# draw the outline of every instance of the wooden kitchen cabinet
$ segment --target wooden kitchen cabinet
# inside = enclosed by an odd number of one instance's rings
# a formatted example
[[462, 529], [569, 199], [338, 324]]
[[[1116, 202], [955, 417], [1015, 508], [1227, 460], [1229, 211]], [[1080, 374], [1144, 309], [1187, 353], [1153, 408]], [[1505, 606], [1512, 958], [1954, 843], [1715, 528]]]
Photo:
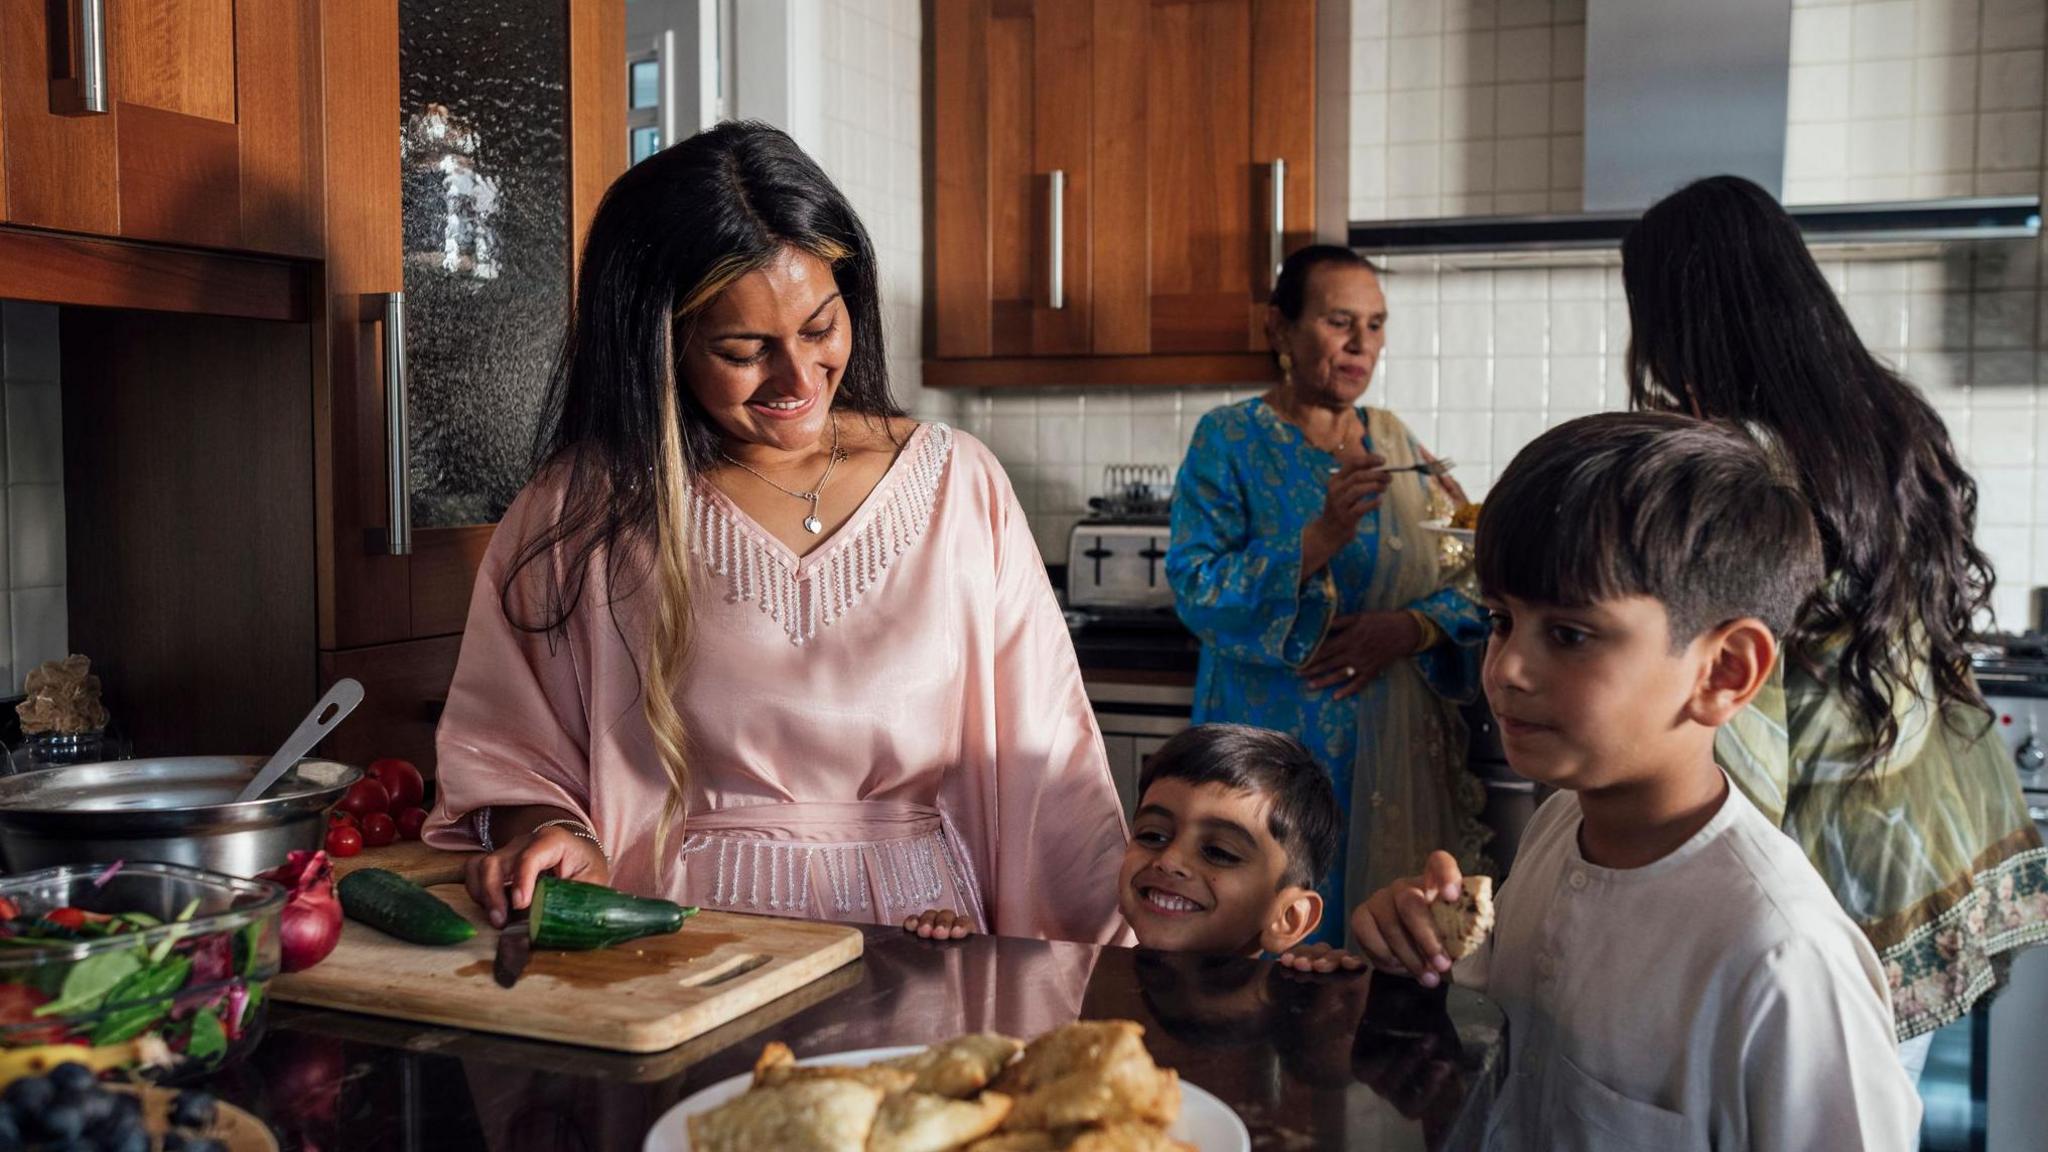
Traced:
[[[624, 0], [497, 0], [481, 5], [449, 6], [404, 0], [351, 1], [325, 10], [326, 150], [330, 159], [322, 425], [316, 431], [323, 517], [319, 536], [323, 675], [349, 666], [349, 651], [461, 633], [477, 568], [499, 514], [520, 483], [555, 342], [566, 328], [576, 254], [599, 197], [626, 165]], [[407, 429], [401, 442], [388, 421], [387, 298], [404, 294]], [[392, 543], [394, 484], [412, 520], [410, 549], [399, 553]], [[494, 32], [500, 18], [528, 31], [515, 43]], [[559, 157], [551, 175], [530, 158], [548, 147]]]
[[[0, 0], [0, 170], [0, 219], [19, 225], [143, 241], [309, 257], [320, 255], [324, 166], [321, 145], [320, 0], [105, 0], [99, 51], [77, 33], [80, 14], [91, 0]], [[88, 111], [77, 104], [79, 84], [97, 75], [104, 83], [105, 111]]]
[[[928, 266], [930, 335], [924, 383], [934, 387], [1239, 382], [1268, 376], [1262, 323], [1276, 259], [1314, 237], [1314, 0], [936, 0], [928, 8]], [[1275, 195], [1284, 206], [1276, 232]]]

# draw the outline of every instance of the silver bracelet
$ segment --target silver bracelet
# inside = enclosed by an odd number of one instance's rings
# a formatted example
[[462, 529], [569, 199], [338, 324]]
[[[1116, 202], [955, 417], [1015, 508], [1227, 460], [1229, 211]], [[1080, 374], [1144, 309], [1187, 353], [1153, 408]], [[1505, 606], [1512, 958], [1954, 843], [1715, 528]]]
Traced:
[[472, 820], [476, 837], [482, 850], [487, 854], [495, 850], [490, 833], [490, 806], [484, 806], [473, 811]]
[[573, 835], [587, 840], [596, 846], [601, 855], [609, 861], [609, 856], [602, 842], [588, 825], [581, 820], [570, 818], [562, 818], [544, 822], [533, 829], [531, 835], [537, 836], [539, 832], [552, 827], [564, 827]]

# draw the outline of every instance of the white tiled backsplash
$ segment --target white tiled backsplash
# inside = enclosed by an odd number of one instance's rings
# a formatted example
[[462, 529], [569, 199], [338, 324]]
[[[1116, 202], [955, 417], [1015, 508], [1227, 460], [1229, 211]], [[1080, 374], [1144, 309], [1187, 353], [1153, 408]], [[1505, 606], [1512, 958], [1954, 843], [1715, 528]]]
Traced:
[[823, 138], [816, 158], [853, 203], [877, 250], [891, 378], [898, 400], [913, 413], [927, 418], [952, 419], [955, 404], [949, 394], [921, 389], [919, 363], [922, 340], [924, 249], [921, 148], [921, 12], [919, 0], [825, 0], [821, 9], [823, 61], [822, 106]]
[[0, 506], [0, 538], [6, 545], [0, 564], [0, 694], [19, 691], [21, 677], [38, 663], [65, 655], [67, 632], [65, 588], [66, 572], [57, 314], [54, 306], [0, 302], [0, 420], [4, 420], [4, 506]]
[[[2043, 188], [2043, 43], [2048, 40], [2048, 0], [1795, 0], [1786, 198], [1806, 202], [2038, 191]], [[1350, 191], [1354, 218], [1571, 210], [1579, 208], [1585, 0], [1352, 0]], [[1865, 340], [1931, 398], [1981, 485], [1978, 538], [1999, 571], [1995, 608], [2005, 627], [2025, 626], [2027, 587], [2048, 583], [2048, 363], [2048, 298], [2042, 293], [2042, 245], [2017, 242], [1956, 249], [1935, 259], [1824, 264]], [[1513, 454], [1548, 425], [1627, 404], [1621, 365], [1629, 324], [1616, 268], [1457, 270], [1444, 262], [1409, 258], [1385, 277], [1391, 312], [1388, 348], [1368, 401], [1393, 407], [1480, 495]], [[1236, 390], [990, 392], [963, 396], [955, 419], [990, 442], [1010, 472], [1048, 558], [1063, 559], [1067, 533], [1111, 462], [1176, 464], [1202, 412], [1260, 390], [1250, 382]]]

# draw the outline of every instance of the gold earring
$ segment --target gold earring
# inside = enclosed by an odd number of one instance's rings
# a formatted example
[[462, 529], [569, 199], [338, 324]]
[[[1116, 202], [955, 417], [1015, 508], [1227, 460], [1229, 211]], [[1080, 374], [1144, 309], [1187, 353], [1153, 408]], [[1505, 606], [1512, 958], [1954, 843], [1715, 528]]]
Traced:
[[1278, 363], [1284, 378], [1291, 378], [1292, 358], [1287, 352], [1282, 351], [1277, 354]]

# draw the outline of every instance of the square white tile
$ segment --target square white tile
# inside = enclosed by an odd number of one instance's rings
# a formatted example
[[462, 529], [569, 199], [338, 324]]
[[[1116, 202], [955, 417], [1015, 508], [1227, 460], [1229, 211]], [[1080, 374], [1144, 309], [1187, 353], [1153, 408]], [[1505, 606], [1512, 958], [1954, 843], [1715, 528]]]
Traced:
[[1973, 418], [1968, 462], [1978, 469], [2005, 467], [2032, 467], [2041, 452], [2035, 437], [2035, 413], [2027, 409], [1999, 410], [1988, 412], [1980, 408], [1974, 415], [1988, 418]]
[[1937, 54], [1975, 51], [1978, 43], [1979, 13], [1982, 0], [1918, 0], [1916, 39], [1919, 52]]
[[1854, 59], [1865, 60], [1912, 56], [1914, 49], [1916, 17], [1913, 0], [1880, 0], [1876, 2], [1864, 1], [1853, 6], [1851, 49]]
[[1790, 123], [1823, 122], [1845, 120], [1849, 117], [1850, 97], [1850, 65], [1837, 63], [1824, 64], [1794, 64], [1789, 71], [1787, 116]]
[[1839, 178], [1848, 169], [1849, 139], [1849, 125], [1844, 122], [1796, 124], [1788, 125], [1785, 160], [1785, 174], [1788, 181]]
[[1441, 83], [1447, 88], [1493, 83], [1497, 70], [1497, 36], [1492, 30], [1477, 30], [1444, 36]]
[[1563, 133], [1583, 133], [1585, 121], [1585, 100], [1584, 83], [1580, 80], [1552, 81], [1551, 92], [1551, 114], [1552, 130]]
[[1545, 431], [1546, 423], [1542, 412], [1515, 412], [1497, 414], [1495, 418], [1492, 460], [1503, 468], [1514, 459], [1515, 455]]
[[1496, 130], [1499, 137], [1509, 138], [1547, 135], [1550, 131], [1550, 94], [1548, 80], [1496, 85]]
[[1548, 26], [1502, 29], [1497, 42], [1496, 77], [1503, 82], [1546, 80], [1550, 78], [1552, 63], [1552, 29]]
[[1548, 406], [1552, 410], [1579, 414], [1602, 410], [1605, 404], [1605, 384], [1606, 366], [1603, 358], [1595, 356], [1553, 356], [1549, 361]]
[[2043, 95], [2043, 51], [2040, 47], [2013, 51], [1987, 51], [1980, 57], [1979, 110], [2028, 110], [2041, 108]]
[[55, 305], [14, 301], [0, 302], [0, 344], [4, 344], [4, 351], [0, 351], [0, 369], [7, 380], [56, 382], [60, 377], [59, 330], [59, 312]]
[[62, 485], [37, 484], [33, 485], [10, 485], [8, 489], [9, 512], [8, 523], [9, 564], [8, 585], [12, 589], [66, 584], [66, 545]]
[[2028, 466], [1981, 467], [1974, 475], [1979, 488], [1978, 523], [1984, 526], [2031, 526], [2034, 522], [2033, 491], [2034, 469]]
[[1445, 39], [1441, 34], [1409, 37], [1397, 37], [1390, 42], [1389, 88], [1395, 91], [1442, 88], [1443, 83], [1443, 62]]
[[1974, 293], [1972, 299], [1972, 346], [1976, 348], [2011, 348], [2031, 346], [2034, 341], [2038, 307], [2038, 293], [2028, 291], [1982, 291]]
[[1504, 302], [1496, 304], [1494, 316], [1495, 349], [1500, 356], [1540, 356], [1548, 350], [1549, 314], [1546, 305], [1530, 302]]
[[68, 654], [68, 615], [66, 590], [62, 586], [12, 590], [9, 594], [11, 602], [13, 646], [13, 666], [23, 675], [44, 662], [61, 659]]
[[1790, 59], [1793, 65], [1817, 63], [1845, 62], [1850, 58], [1851, 28], [1851, 13], [1847, 7], [1797, 8], [1792, 13], [1790, 48]]
[[63, 397], [56, 382], [10, 379], [6, 384], [6, 477], [11, 484], [63, 484]]
[[1443, 29], [1443, 12], [1439, 0], [1392, 0], [1390, 28], [1391, 34], [1397, 37], [1440, 33]]
[[1440, 352], [1446, 356], [1487, 356], [1493, 352], [1494, 322], [1493, 305], [1484, 302], [1447, 300], [1440, 308]]
[[1459, 462], [1461, 477], [1470, 468], [1484, 468], [1492, 463], [1493, 414], [1476, 413], [1445, 413], [1439, 420], [1433, 450], [1440, 456], [1452, 458]]
[[1180, 459], [1182, 443], [1178, 416], [1157, 414], [1144, 414], [1131, 416], [1131, 459], [1133, 463], [1150, 464], [1177, 465]]
[[1586, 42], [1586, 26], [1582, 23], [1560, 23], [1552, 27], [1552, 50], [1550, 74], [1553, 78], [1583, 78], [1585, 74]]
[[1979, 168], [1993, 171], [2037, 168], [2041, 163], [2043, 117], [2040, 111], [1981, 112], [1978, 117], [1977, 161]]
[[1440, 374], [1439, 409], [1447, 413], [1484, 412], [1493, 409], [1492, 377], [1493, 360], [1483, 357], [1454, 357], [1443, 360]]
[[1503, 139], [1496, 142], [1495, 176], [1497, 188], [1502, 192], [1529, 192], [1546, 190], [1550, 184], [1549, 162], [1550, 158], [1549, 141], [1544, 136], [1518, 139]]
[[1980, 42], [1984, 48], [2022, 48], [2042, 45], [2048, 26], [2044, 26], [2044, 19], [2048, 19], [2048, 5], [2041, 0], [1984, 0]]
[[1105, 465], [1130, 462], [1132, 417], [1127, 414], [1101, 413], [1090, 411], [1084, 427], [1084, 459], [1089, 466], [1098, 469]]
[[1850, 116], [1860, 119], [1909, 116], [1913, 110], [1913, 93], [1914, 61], [1910, 58], [1858, 60], [1850, 64], [1851, 74], [1849, 105]]
[[1539, 356], [1502, 356], [1496, 360], [1494, 367], [1494, 410], [1496, 415], [1509, 412], [1540, 412], [1548, 403], [1548, 360]]

